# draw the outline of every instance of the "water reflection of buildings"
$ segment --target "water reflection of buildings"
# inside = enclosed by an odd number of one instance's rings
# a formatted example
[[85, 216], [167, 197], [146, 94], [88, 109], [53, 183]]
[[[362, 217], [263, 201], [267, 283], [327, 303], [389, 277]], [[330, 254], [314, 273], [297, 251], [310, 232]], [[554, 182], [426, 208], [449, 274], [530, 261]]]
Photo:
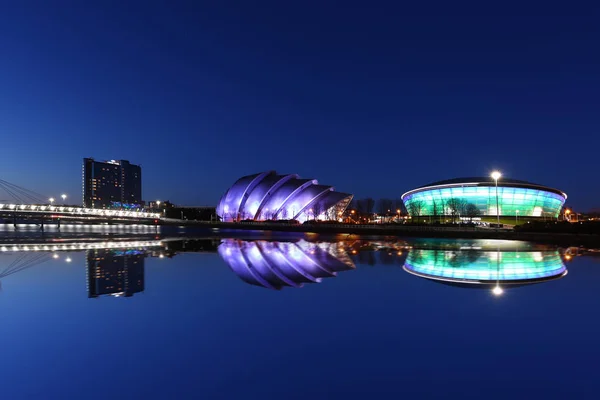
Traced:
[[8, 241], [0, 244], [1, 265], [0, 280], [20, 271], [52, 260], [71, 263], [71, 252], [86, 251], [86, 279], [88, 296], [92, 298], [103, 296], [129, 296], [145, 291], [145, 257], [171, 258], [181, 253], [213, 253], [218, 251], [228, 266], [246, 283], [280, 290], [286, 286], [299, 287], [305, 283], [320, 282], [323, 278], [336, 276], [338, 272], [356, 268], [354, 262], [360, 265], [403, 265], [405, 270], [415, 275], [447, 284], [471, 287], [489, 287], [493, 289], [539, 282], [562, 277], [566, 274], [565, 262], [578, 255], [584, 254], [585, 250], [576, 248], [566, 249], [563, 255], [547, 246], [539, 246], [522, 242], [490, 240], [448, 240], [414, 239], [408, 242], [396, 238], [362, 239], [347, 235], [339, 235], [330, 242], [321, 242], [307, 235], [307, 239], [273, 241], [261, 240], [248, 240], [213, 237], [187, 238], [172, 238], [146, 237], [136, 240], [97, 240], [77, 238], [67, 241]]
[[309, 242], [302, 240], [291, 242], [258, 240], [254, 241], [247, 241], [235, 239], [224, 239], [218, 249], [219, 253], [228, 266], [243, 280], [250, 284], [278, 290], [284, 287], [300, 287], [305, 283], [312, 283], [321, 282], [323, 278], [336, 276], [338, 272], [354, 269], [355, 265], [347, 254], [342, 245], [335, 243], [322, 242], [318, 243]]
[[563, 277], [567, 274], [567, 270], [558, 251], [515, 251], [445, 250], [413, 249], [408, 256], [404, 268], [408, 272], [414, 275], [435, 281], [458, 286], [469, 287], [492, 288], [494, 294], [502, 294], [503, 288], [543, 282]]
[[144, 261], [146, 254], [146, 250], [128, 249], [109, 250], [107, 249], [97, 249], [93, 250], [88, 250], [86, 256], [87, 281], [88, 297], [93, 298], [110, 295], [118, 297], [129, 297], [144, 291]]

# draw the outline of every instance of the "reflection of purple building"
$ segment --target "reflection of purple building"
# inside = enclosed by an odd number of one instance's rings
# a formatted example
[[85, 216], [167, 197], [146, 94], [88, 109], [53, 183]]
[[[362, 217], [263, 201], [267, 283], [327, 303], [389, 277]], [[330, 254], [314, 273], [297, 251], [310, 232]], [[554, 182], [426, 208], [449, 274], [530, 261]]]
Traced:
[[245, 241], [234, 239], [224, 239], [218, 250], [220, 255], [229, 266], [241, 279], [250, 284], [278, 290], [285, 286], [300, 287], [305, 283], [320, 282], [323, 278], [336, 276], [339, 271], [354, 269], [354, 265], [343, 249], [338, 247], [337, 243], [312, 243], [302, 240], [295, 242], [276, 242], [260, 240], [254, 241]]
[[248, 219], [260, 220], [277, 219], [295, 219], [301, 221], [317, 218], [337, 219], [339, 214], [345, 210], [353, 196], [349, 194], [336, 192], [332, 186], [318, 184], [317, 180], [311, 179], [301, 179], [296, 174], [279, 175], [274, 171], [269, 171], [240, 178], [225, 194], [221, 199], [217, 207], [217, 214], [225, 221], [230, 221]]

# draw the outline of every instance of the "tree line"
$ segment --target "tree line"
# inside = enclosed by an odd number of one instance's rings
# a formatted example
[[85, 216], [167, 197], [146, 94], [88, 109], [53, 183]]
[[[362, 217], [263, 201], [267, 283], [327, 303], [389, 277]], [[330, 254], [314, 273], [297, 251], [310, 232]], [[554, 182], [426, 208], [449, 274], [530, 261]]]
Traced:
[[391, 218], [400, 214], [406, 215], [407, 212], [403, 202], [400, 198], [396, 199], [383, 198], [376, 200], [369, 197], [368, 198], [358, 199], [354, 199], [348, 208], [348, 210], [355, 210], [359, 216], [372, 216], [373, 214], [377, 214], [385, 218], [386, 217]]
[[[435, 219], [444, 216], [451, 216], [453, 224], [461, 217], [466, 217], [471, 219], [480, 215], [480, 211], [476, 205], [461, 198], [449, 198], [448, 200], [438, 199], [432, 201], [431, 209], [429, 214]], [[421, 217], [426, 210], [426, 205], [425, 201], [416, 199], [409, 201], [408, 207], [408, 213], [413, 217]]]

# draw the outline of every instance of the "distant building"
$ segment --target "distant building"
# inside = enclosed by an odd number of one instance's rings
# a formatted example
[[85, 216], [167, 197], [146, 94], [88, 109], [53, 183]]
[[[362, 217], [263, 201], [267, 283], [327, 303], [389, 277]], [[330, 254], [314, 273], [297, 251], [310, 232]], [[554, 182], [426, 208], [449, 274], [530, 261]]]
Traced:
[[87, 281], [88, 297], [93, 298], [110, 295], [118, 297], [130, 297], [137, 293], [144, 292], [144, 262], [145, 256], [144, 252], [131, 249], [126, 250], [91, 250], [87, 251]]
[[141, 166], [132, 164], [125, 160], [97, 161], [92, 158], [84, 158], [82, 171], [83, 179], [83, 206], [90, 208], [134, 208], [142, 204], [142, 183]]
[[473, 215], [489, 216], [536, 217], [550, 217], [557, 218], [567, 198], [566, 194], [560, 190], [520, 180], [502, 178], [495, 183], [494, 179], [490, 177], [475, 177], [473, 178], [459, 178], [436, 182], [412, 190], [402, 195], [402, 200], [412, 217], [420, 216], [469, 215], [471, 210]]
[[272, 170], [260, 173], [242, 177], [236, 181], [222, 197], [217, 207], [216, 212], [220, 219], [227, 222], [243, 220], [282, 220], [293, 219], [303, 222], [310, 219], [320, 220], [324, 219], [337, 220], [341, 217], [354, 195], [335, 191], [331, 185], [320, 185], [316, 179], [301, 179], [297, 174], [289, 174], [281, 175]]

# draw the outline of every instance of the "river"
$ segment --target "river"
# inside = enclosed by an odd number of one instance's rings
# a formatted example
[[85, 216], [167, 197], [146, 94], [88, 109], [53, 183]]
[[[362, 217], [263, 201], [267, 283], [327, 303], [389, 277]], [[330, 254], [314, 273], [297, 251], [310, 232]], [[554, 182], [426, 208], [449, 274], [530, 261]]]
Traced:
[[64, 229], [61, 234], [40, 235], [32, 231], [0, 234], [0, 336], [2, 342], [3, 399], [103, 399], [111, 397], [138, 399], [259, 398], [263, 399], [410, 398], [593, 398], [600, 388], [597, 378], [600, 326], [596, 313], [600, 306], [600, 258], [582, 249], [564, 249], [518, 241], [375, 238], [307, 235], [261, 236], [256, 234], [184, 235], [179, 232], [126, 231]]

